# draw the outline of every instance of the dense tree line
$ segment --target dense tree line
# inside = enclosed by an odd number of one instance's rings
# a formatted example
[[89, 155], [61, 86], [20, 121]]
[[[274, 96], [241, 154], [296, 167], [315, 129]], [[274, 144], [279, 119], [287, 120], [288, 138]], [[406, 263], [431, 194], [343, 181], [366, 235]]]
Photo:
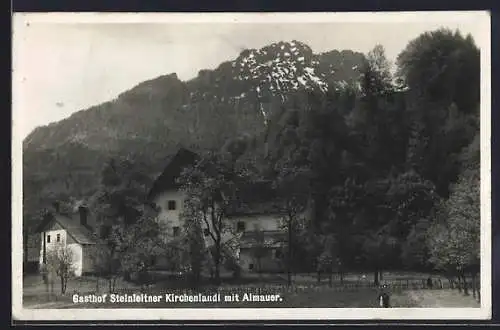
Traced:
[[[266, 153], [254, 148], [248, 151], [258, 162], [257, 170], [261, 176], [273, 180], [285, 200], [291, 201], [290, 206], [299, 207], [305, 197], [313, 197], [315, 213], [312, 223], [305, 229], [290, 234], [290, 253], [307, 255], [312, 264], [302, 263], [303, 267], [321, 269], [323, 263], [334, 263], [339, 271], [355, 268], [371, 268], [378, 283], [380, 271], [393, 268], [453, 270], [458, 276], [466, 272], [475, 276], [479, 267], [479, 50], [470, 36], [464, 37], [457, 32], [438, 30], [423, 34], [409, 43], [397, 58], [397, 71], [394, 76], [382, 46], [377, 46], [367, 54], [362, 76], [352, 102], [353, 89], [320, 94], [311, 94], [306, 98], [289, 100], [271, 121], [265, 144]], [[293, 228], [290, 215], [286, 228]]]
[[[462, 279], [465, 273], [476, 277], [479, 267], [479, 89], [479, 51], [471, 38], [446, 30], [439, 30], [423, 34], [409, 43], [407, 47], [398, 57], [396, 78], [392, 74], [382, 46], [376, 46], [367, 56], [354, 107], [350, 109], [341, 109], [350, 105], [342, 100], [342, 92], [310, 96], [307, 103], [296, 109], [289, 109], [284, 127], [276, 137], [269, 160], [279, 169], [270, 176], [280, 179], [280, 171], [296, 171], [302, 176], [306, 170], [309, 185], [300, 184], [301, 189], [308, 189], [315, 203], [314, 225], [300, 235], [326, 237], [323, 249], [307, 247], [307, 239], [297, 242], [297, 249], [310, 249], [312, 254], [310, 260], [324, 260], [325, 255], [333, 256], [340, 269], [370, 267], [375, 274], [375, 283], [379, 280], [379, 272], [392, 268], [451, 270]], [[289, 194], [294, 189], [285, 189]]]

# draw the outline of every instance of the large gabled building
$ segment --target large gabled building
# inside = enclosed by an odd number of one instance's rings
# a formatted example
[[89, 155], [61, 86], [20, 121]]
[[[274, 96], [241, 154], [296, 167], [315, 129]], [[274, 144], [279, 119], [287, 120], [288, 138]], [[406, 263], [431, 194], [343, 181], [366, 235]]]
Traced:
[[[225, 226], [229, 229], [224, 232], [222, 239], [223, 244], [231, 245], [234, 256], [244, 271], [257, 271], [260, 264], [262, 271], [277, 271], [284, 268], [283, 258], [285, 254], [286, 234], [283, 224], [284, 215], [282, 205], [270, 182], [266, 181], [240, 183], [234, 196], [225, 196], [231, 199], [230, 207], [226, 210]], [[149, 193], [149, 200], [156, 205], [159, 211], [158, 220], [164, 230], [164, 237], [166, 241], [174, 241], [182, 235], [184, 224], [182, 214], [186, 197], [178, 183], [177, 179], [185, 168], [195, 164], [200, 158], [197, 154], [186, 149], [180, 149], [168, 162], [162, 173], [158, 176]], [[210, 247], [213, 243], [206, 223], [202, 223], [206, 247]], [[158, 258], [158, 266], [169, 267], [167, 260]]]

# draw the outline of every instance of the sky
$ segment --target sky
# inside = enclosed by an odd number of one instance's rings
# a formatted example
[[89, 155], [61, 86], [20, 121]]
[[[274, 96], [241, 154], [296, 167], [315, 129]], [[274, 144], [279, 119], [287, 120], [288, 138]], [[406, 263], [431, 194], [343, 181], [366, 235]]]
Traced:
[[409, 16], [381, 14], [364, 16], [323, 15], [319, 16], [286, 16], [256, 14], [239, 16], [208, 14], [204, 16], [161, 15], [147, 16], [137, 14], [123, 15], [110, 14], [106, 15], [34, 14], [14, 17], [13, 38], [13, 121], [22, 140], [36, 127], [63, 119], [75, 112], [110, 100], [141, 82], [175, 72], [181, 80], [187, 80], [195, 77], [200, 69], [215, 69], [221, 62], [235, 59], [242, 50], [249, 48], [260, 48], [273, 42], [298, 40], [309, 45], [315, 53], [347, 49], [366, 53], [377, 44], [383, 45], [388, 58], [393, 62], [409, 42], [424, 32], [444, 27], [472, 35], [477, 42], [484, 30], [484, 17], [473, 13], [457, 15], [451, 12], [435, 16], [424, 13]]

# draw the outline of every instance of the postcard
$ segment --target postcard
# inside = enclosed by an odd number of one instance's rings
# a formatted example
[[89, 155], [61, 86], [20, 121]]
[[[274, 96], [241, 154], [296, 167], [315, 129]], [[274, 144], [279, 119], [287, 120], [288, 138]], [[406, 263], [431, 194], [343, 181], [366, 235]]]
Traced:
[[17, 13], [13, 18], [12, 285], [13, 317], [18, 320], [426, 320], [491, 319], [491, 126], [490, 19], [488, 12], [449, 12], [309, 13]]

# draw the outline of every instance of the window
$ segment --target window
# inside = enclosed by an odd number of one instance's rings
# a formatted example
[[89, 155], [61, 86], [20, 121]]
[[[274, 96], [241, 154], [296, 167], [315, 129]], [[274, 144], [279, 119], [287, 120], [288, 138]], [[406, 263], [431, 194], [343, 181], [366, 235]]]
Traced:
[[48, 243], [52, 242], [50, 240], [50, 235], [47, 235], [47, 243]]
[[169, 211], [170, 210], [176, 210], [176, 201], [174, 200], [169, 200], [168, 203], [167, 207]]
[[241, 232], [245, 231], [246, 227], [246, 225], [244, 221], [239, 221], [237, 224], [237, 232]]
[[176, 227], [178, 226], [174, 227], [173, 228], [173, 236], [175, 237], [179, 236], [180, 232], [180, 227]]
[[248, 268], [249, 270], [253, 270], [254, 266], [253, 264], [249, 264]]
[[61, 240], [61, 235], [58, 233], [56, 237], [56, 242], [60, 242]]
[[277, 259], [281, 259], [283, 257], [283, 253], [282, 253], [281, 249], [276, 249], [275, 252], [275, 258]]
[[209, 236], [210, 233], [208, 229], [204, 229], [204, 236]]

